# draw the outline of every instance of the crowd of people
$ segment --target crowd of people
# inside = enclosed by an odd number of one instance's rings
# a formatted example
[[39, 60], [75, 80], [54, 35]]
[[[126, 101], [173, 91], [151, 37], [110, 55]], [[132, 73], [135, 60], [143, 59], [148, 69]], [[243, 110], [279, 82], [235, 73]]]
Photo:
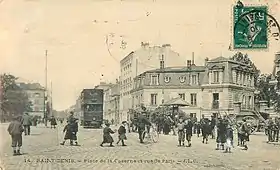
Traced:
[[[111, 130], [109, 122], [106, 122], [103, 131], [103, 140], [100, 145], [102, 148], [104, 144], [108, 143], [110, 147], [114, 147], [114, 141], [111, 134], [118, 132], [118, 139], [117, 144], [122, 143], [122, 146], [126, 146], [124, 141], [127, 140], [126, 133], [131, 131], [134, 132], [138, 132], [140, 143], [144, 143], [142, 134], [145, 130], [149, 134], [151, 126], [155, 126], [158, 133], [159, 134], [169, 135], [171, 131], [174, 135], [178, 135], [178, 147], [184, 146], [191, 147], [192, 145], [192, 137], [195, 133], [199, 138], [202, 134], [202, 143], [208, 144], [209, 138], [216, 139], [216, 150], [224, 150], [224, 152], [231, 152], [231, 148], [235, 146], [233, 145], [234, 135], [234, 130], [237, 131], [238, 142], [237, 146], [241, 146], [244, 150], [248, 150], [248, 143], [251, 130], [247, 121], [243, 117], [242, 122], [237, 123], [231, 120], [227, 115], [215, 117], [212, 115], [210, 120], [203, 115], [199, 121], [198, 121], [196, 117], [184, 116], [177, 116], [159, 114], [151, 119], [147, 113], [148, 112], [142, 112], [138, 117], [130, 122], [123, 121], [118, 130]], [[13, 120], [8, 127], [8, 131], [12, 139], [13, 155], [21, 155], [20, 150], [22, 146], [22, 132], [26, 135], [30, 135], [30, 127], [32, 124], [32, 118], [26, 113], [22, 116], [15, 116]], [[64, 140], [59, 144], [64, 145], [67, 140], [70, 140], [70, 145], [79, 146], [77, 139], [78, 127], [78, 119], [74, 117], [74, 112], [70, 112], [70, 115], [67, 119], [67, 123], [62, 131], [65, 133]], [[279, 142], [279, 136], [280, 120], [276, 117], [275, 119], [269, 118], [266, 123], [265, 133], [268, 137], [268, 142]], [[55, 117], [50, 117], [51, 128], [56, 128], [57, 123]], [[187, 143], [185, 146], [185, 140]]]

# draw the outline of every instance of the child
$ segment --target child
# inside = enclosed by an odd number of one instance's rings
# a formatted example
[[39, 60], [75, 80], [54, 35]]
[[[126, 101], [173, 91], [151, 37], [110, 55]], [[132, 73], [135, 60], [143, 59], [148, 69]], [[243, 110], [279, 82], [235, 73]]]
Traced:
[[78, 146], [80, 146], [77, 141], [77, 137], [78, 127], [78, 119], [75, 119], [75, 121], [72, 126], [72, 140], [75, 141], [75, 145]]
[[178, 132], [178, 136], [179, 146], [183, 146], [182, 145], [184, 146], [185, 134], [184, 130], [185, 124], [183, 121], [182, 117], [177, 124]]
[[102, 148], [103, 146], [103, 144], [106, 143], [110, 143], [110, 147], [114, 147], [112, 144], [114, 141], [111, 135], [111, 134], [116, 133], [110, 128], [110, 124], [108, 123], [104, 124], [107, 126], [103, 129], [103, 140], [101, 144], [100, 145]]
[[66, 141], [67, 140], [69, 139], [70, 141], [70, 145], [73, 145], [72, 136], [73, 136], [70, 122], [68, 122], [66, 126], [64, 128], [63, 133], [65, 133], [64, 141], [61, 143], [59, 144], [64, 145]]
[[[14, 117], [12, 122], [9, 125], [7, 130], [11, 136], [12, 140], [13, 153], [14, 157], [16, 155], [21, 155], [20, 150], [21, 145], [22, 147], [22, 134], [24, 130], [24, 129], [21, 123], [21, 117], [19, 116], [15, 117]], [[17, 148], [18, 146], [18, 150]]]
[[192, 134], [193, 124], [191, 119], [189, 117], [186, 122], [185, 128], [186, 130], [186, 139], [188, 142], [188, 147], [191, 147], [191, 140]]
[[233, 145], [233, 129], [230, 124], [228, 124], [226, 132], [226, 148], [225, 153], [231, 153], [231, 149]]
[[121, 141], [122, 142], [122, 146], [128, 146], [124, 144], [124, 140], [127, 140], [126, 134], [126, 130], [125, 125], [126, 125], [126, 121], [123, 121], [121, 126], [119, 127], [118, 131], [119, 135], [119, 139], [117, 143], [117, 144]]

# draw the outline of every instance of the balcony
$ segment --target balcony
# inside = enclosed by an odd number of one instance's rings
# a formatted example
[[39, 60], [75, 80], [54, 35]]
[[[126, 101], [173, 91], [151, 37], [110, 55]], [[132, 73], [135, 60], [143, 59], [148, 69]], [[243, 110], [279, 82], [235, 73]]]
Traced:
[[219, 109], [219, 101], [213, 101], [212, 105], [212, 109]]

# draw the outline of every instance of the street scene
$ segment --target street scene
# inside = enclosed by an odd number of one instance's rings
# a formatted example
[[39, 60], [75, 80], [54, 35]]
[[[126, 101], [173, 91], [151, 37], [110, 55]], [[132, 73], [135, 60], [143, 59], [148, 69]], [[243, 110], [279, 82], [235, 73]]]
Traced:
[[[201, 142], [202, 138], [193, 137], [193, 145], [191, 148], [185, 147], [177, 147], [177, 137], [172, 135], [164, 136], [160, 136], [158, 143], [150, 143], [142, 145], [137, 139], [137, 133], [128, 133], [127, 147], [123, 147], [117, 144], [114, 148], [106, 147], [100, 147], [102, 132], [101, 130], [97, 130], [81, 129], [78, 136], [81, 146], [70, 146], [69, 142], [62, 146], [58, 144], [63, 140], [63, 126], [59, 125], [57, 129], [46, 128], [42, 125], [36, 127], [32, 127], [31, 135], [23, 138], [25, 145], [22, 150], [24, 155], [16, 157], [12, 156], [10, 146], [11, 138], [3, 138], [1, 142], [1, 147], [5, 153], [1, 152], [1, 161], [4, 169], [13, 170], [38, 169], [73, 169], [119, 169], [123, 168], [134, 169], [211, 169], [230, 169], [235, 170], [240, 169], [275, 169], [279, 168], [279, 144], [266, 144], [266, 137], [262, 134], [257, 134], [251, 137], [250, 148], [248, 151], [241, 150], [240, 147], [235, 146], [232, 154], [226, 154], [221, 151], [215, 151], [215, 140], [209, 140], [208, 146]], [[1, 134], [6, 133], [7, 124], [1, 124]], [[155, 160], [160, 161], [157, 163], [150, 163]], [[114, 139], [117, 140], [117, 135], [113, 135]], [[52, 158], [57, 162], [50, 162]], [[130, 161], [136, 161], [136, 163], [128, 162]], [[61, 159], [65, 159], [63, 163]]]
[[280, 164], [280, 19], [280, 5], [274, 0], [232, 1], [215, 0], [211, 1], [195, 0], [174, 2], [169, 0], [128, 1], [124, 0], [101, 1], [27, 1], [17, 2], [0, 0], [0, 42], [1, 46], [0, 55], [0, 170], [33, 170], [126, 169], [169, 170], [173, 169], [280, 170]]

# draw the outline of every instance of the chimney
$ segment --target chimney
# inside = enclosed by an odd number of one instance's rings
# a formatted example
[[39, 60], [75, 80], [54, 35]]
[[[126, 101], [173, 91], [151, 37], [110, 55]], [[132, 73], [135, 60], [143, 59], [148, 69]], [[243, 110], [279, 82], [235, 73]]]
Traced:
[[187, 60], [187, 67], [190, 67], [192, 63], [192, 61], [191, 60]]
[[206, 59], [205, 57], [205, 65], [206, 67], [208, 60], [209, 62], [209, 60], [208, 56]]
[[194, 60], [194, 52], [192, 52], [192, 65], [195, 65]]
[[149, 47], [149, 43], [145, 42], [147, 43], [141, 42], [141, 46], [142, 48], [146, 48]]

